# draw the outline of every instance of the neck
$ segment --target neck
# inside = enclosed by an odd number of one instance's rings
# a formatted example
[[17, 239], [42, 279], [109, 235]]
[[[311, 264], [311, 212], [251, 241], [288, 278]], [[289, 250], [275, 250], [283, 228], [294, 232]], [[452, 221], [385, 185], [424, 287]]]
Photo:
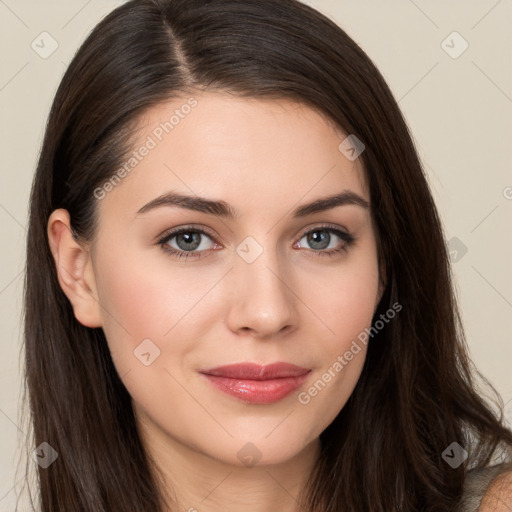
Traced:
[[257, 465], [250, 467], [230, 464], [194, 450], [162, 432], [149, 434], [142, 425], [141, 431], [146, 448], [157, 467], [164, 493], [169, 496], [172, 502], [166, 512], [182, 511], [194, 512], [265, 512], [278, 510], [282, 512], [299, 512], [300, 494], [304, 489], [318, 459], [320, 451], [320, 442], [318, 438], [293, 457], [278, 464], [263, 466]]

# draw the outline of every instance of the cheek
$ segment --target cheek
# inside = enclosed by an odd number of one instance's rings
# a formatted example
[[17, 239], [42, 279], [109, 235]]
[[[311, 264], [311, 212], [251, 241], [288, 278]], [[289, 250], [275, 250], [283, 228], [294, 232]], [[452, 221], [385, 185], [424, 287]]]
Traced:
[[364, 254], [359, 253], [358, 257], [340, 266], [338, 270], [332, 272], [331, 279], [322, 279], [323, 285], [316, 295], [314, 306], [318, 315], [324, 322], [329, 329], [330, 336], [326, 336], [326, 349], [333, 356], [345, 351], [353, 340], [366, 328], [370, 326], [375, 309], [378, 291], [378, 274], [377, 261], [371, 250]]
[[340, 267], [337, 272], [332, 272], [332, 279], [328, 281], [324, 280], [313, 306], [328, 329], [318, 350], [318, 364], [314, 377], [302, 394], [298, 398], [300, 403], [315, 416], [322, 419], [315, 427], [320, 433], [335, 418], [347, 401], [356, 385], [361, 373], [366, 355], [369, 338], [367, 333], [372, 323], [378, 290], [378, 271], [376, 259], [370, 251], [357, 260]]
[[182, 299], [177, 291], [179, 287], [176, 277], [170, 273], [166, 274], [150, 266], [141, 258], [133, 257], [129, 250], [122, 254], [117, 253], [108, 245], [104, 245], [95, 265], [96, 285], [100, 302], [103, 327], [115, 363], [127, 367], [135, 361], [133, 352], [145, 339], [149, 339], [161, 349], [164, 336], [176, 321], [181, 309], [180, 304]]
[[[144, 372], [149, 368], [185, 366], [202, 340], [200, 333], [202, 325], [200, 318], [205, 318], [212, 309], [209, 300], [208, 292], [216, 278], [212, 278], [211, 273], [199, 279], [197, 273], [185, 272], [176, 265], [170, 265], [163, 256], [142, 257], [137, 251], [127, 248], [124, 254], [116, 254], [113, 249], [114, 244], [105, 244], [95, 266], [96, 284], [101, 304], [103, 328], [114, 363], [121, 377], [129, 372], [132, 377], [142, 370], [144, 374], [143, 382], [153, 379], [155, 372]], [[149, 353], [145, 360], [155, 361], [147, 369], [136, 356]]]
[[105, 246], [95, 265], [96, 283], [101, 304], [104, 324], [106, 329], [110, 330], [122, 328], [135, 342], [140, 336], [162, 338], [191, 307], [199, 294], [204, 293], [204, 283], [191, 281], [187, 274], [166, 264], [163, 257], [138, 256], [137, 251], [128, 248], [124, 254], [117, 254]]
[[[193, 305], [205, 293], [204, 286], [198, 289], [185, 282], [185, 277], [174, 269], [152, 267], [140, 258], [131, 259], [125, 254], [122, 259], [110, 252], [109, 257], [104, 257], [96, 270], [98, 275], [97, 286], [102, 308], [103, 329], [116, 370], [135, 403], [142, 409], [154, 412], [164, 404], [181, 403], [187, 398], [180, 384], [183, 380], [181, 367], [195, 347], [184, 331], [190, 318], [187, 314]], [[179, 382], [175, 381], [174, 375], [178, 376]], [[167, 417], [169, 423], [173, 418]]]
[[[320, 435], [332, 422], [344, 407], [351, 395], [360, 377], [367, 349], [365, 345], [359, 344], [356, 350], [341, 351], [339, 355], [331, 358], [327, 364], [316, 372], [314, 377], [307, 386], [297, 397], [298, 407], [302, 408], [302, 414], [305, 419], [304, 425], [308, 425], [306, 418], [315, 418], [309, 425], [308, 438], [314, 438]], [[349, 351], [351, 360], [347, 360], [345, 355]]]

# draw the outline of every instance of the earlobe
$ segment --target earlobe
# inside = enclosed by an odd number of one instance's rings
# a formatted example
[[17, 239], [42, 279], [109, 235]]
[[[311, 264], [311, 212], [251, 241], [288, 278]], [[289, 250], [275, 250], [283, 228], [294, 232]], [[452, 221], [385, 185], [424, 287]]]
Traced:
[[97, 295], [93, 268], [89, 251], [73, 238], [70, 226], [70, 217], [68, 211], [64, 209], [57, 209], [50, 215], [47, 226], [48, 241], [55, 263], [59, 284], [71, 303], [76, 319], [82, 324], [88, 327], [102, 327], [99, 301]]

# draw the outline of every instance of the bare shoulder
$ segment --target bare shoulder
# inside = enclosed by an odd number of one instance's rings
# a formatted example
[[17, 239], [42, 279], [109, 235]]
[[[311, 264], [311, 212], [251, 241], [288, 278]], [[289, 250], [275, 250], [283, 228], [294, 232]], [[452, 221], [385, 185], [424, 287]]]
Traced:
[[508, 471], [496, 477], [489, 486], [483, 498], [478, 512], [512, 512], [512, 471]]

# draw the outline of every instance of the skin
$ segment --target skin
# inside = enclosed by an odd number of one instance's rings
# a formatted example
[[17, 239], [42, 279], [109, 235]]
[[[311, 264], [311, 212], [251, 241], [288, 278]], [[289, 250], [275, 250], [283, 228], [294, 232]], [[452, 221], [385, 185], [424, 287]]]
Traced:
[[498, 476], [489, 486], [479, 508], [479, 512], [510, 512], [512, 509], [512, 472], [507, 472]]
[[[349, 190], [371, 202], [361, 163], [347, 159], [337, 147], [347, 136], [324, 117], [307, 106], [284, 100], [241, 99], [224, 93], [204, 92], [195, 95], [198, 104], [125, 178], [97, 202], [100, 224], [92, 242], [80, 244], [71, 237], [67, 210], [55, 210], [48, 221], [48, 235], [61, 286], [71, 302], [77, 320], [88, 327], [103, 327], [117, 372], [131, 395], [143, 442], [163, 475], [163, 488], [174, 491], [181, 510], [262, 512], [270, 510], [297, 511], [297, 498], [318, 457], [319, 436], [342, 409], [358, 381], [366, 353], [365, 345], [306, 406], [298, 402], [297, 393], [308, 389], [348, 349], [360, 333], [370, 326], [386, 280], [378, 266], [376, 238], [369, 209], [347, 204], [293, 220], [290, 211], [316, 199]], [[268, 363], [286, 361], [312, 370], [302, 388], [274, 404], [249, 404], [216, 390], [197, 370], [241, 362]], [[170, 190], [227, 202], [240, 213], [235, 220], [166, 205], [136, 216], [141, 206]], [[193, 224], [214, 234], [201, 237], [202, 258], [179, 259], [165, 252], [156, 240], [172, 229]], [[317, 255], [347, 244], [332, 232], [328, 249], [318, 249], [302, 234], [327, 222], [356, 237], [355, 243], [333, 257]], [[143, 116], [134, 149], [140, 148], [151, 132], [188, 98], [153, 107]], [[134, 351], [148, 337], [161, 353], [148, 367], [135, 358]], [[235, 249], [250, 235], [264, 251], [250, 264]], [[248, 467], [236, 454], [249, 442], [260, 462]], [[166, 244], [184, 250], [175, 238]]]

